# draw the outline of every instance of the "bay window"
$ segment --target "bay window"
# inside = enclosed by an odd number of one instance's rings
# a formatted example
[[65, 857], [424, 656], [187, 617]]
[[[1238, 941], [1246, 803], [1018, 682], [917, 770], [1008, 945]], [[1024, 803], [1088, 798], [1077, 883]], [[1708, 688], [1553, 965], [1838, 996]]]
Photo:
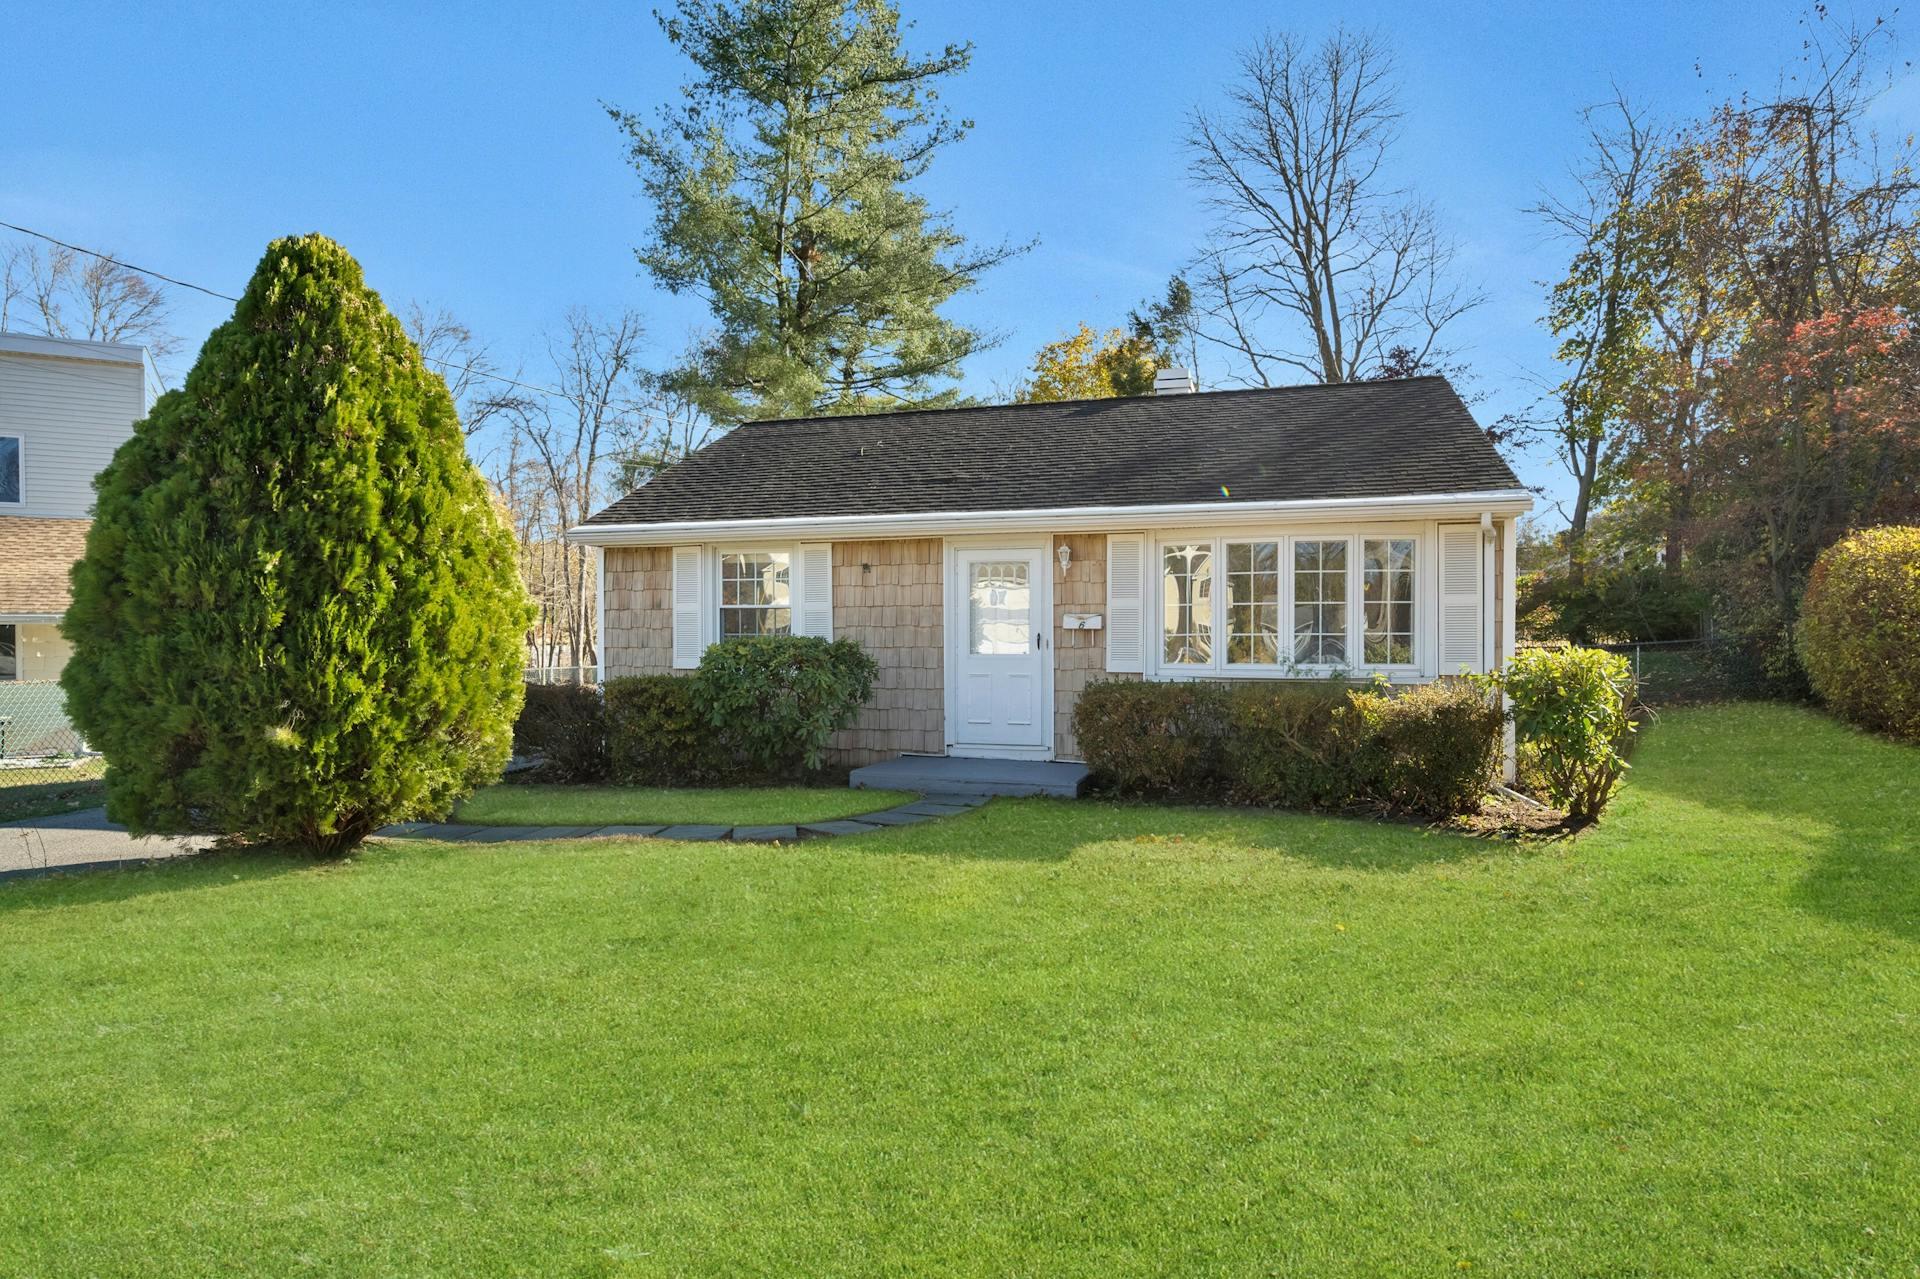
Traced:
[[1416, 532], [1307, 533], [1294, 535], [1167, 538], [1159, 543], [1158, 612], [1160, 627], [1159, 670], [1199, 673], [1311, 676], [1348, 670], [1404, 670], [1420, 668], [1419, 537]]
[[783, 635], [792, 634], [791, 555], [788, 551], [723, 551], [719, 556], [720, 590], [720, 637], [724, 639], [742, 636]]

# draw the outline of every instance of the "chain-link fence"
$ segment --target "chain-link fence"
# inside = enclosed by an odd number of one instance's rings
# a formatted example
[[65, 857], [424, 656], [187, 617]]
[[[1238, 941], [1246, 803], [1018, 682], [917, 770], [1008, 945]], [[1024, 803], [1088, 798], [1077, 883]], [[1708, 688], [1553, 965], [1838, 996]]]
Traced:
[[52, 681], [0, 681], [0, 820], [31, 814], [28, 810], [55, 809], [66, 806], [74, 792], [88, 788], [104, 774], [103, 761], [92, 752], [68, 718], [62, 686]]
[[[1735, 695], [1710, 640], [1689, 640], [1604, 643], [1591, 646], [1624, 655], [1631, 663], [1641, 701], [1652, 707], [1721, 700]], [[1547, 642], [1523, 642], [1521, 648], [1559, 648], [1568, 646], [1564, 641]]]
[[566, 685], [590, 685], [598, 682], [597, 668], [593, 666], [530, 666], [526, 668], [525, 679], [528, 684], [545, 685], [557, 684]]

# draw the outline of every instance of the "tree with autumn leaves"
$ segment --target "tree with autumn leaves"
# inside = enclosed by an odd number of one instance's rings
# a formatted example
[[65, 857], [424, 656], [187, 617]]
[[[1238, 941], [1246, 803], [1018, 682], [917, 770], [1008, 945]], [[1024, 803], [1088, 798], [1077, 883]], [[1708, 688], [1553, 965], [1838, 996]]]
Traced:
[[[1909, 319], [1920, 300], [1920, 192], [1908, 153], [1889, 149], [1866, 125], [1883, 31], [1877, 28], [1810, 45], [1807, 91], [1725, 104], [1695, 123], [1661, 127], [1620, 103], [1595, 132], [1578, 199], [1543, 209], [1572, 243], [1571, 268], [1551, 292], [1549, 316], [1567, 373], [1549, 400], [1556, 408], [1550, 428], [1576, 480], [1576, 516], [1604, 509], [1611, 533], [1628, 532], [1627, 569], [1656, 560], [1672, 579], [1710, 592], [1719, 628], [1775, 688], [1802, 686], [1791, 635], [1808, 573], [1819, 552], [1851, 528], [1909, 516], [1920, 465], [1920, 350]], [[1565, 542], [1573, 582], [1600, 561], [1587, 545], [1589, 518], [1576, 518]]]

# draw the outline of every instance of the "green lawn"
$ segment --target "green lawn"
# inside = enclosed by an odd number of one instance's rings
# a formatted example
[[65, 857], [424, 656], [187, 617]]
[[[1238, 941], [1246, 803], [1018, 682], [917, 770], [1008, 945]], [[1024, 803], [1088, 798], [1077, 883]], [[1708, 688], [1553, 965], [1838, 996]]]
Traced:
[[902, 792], [820, 787], [787, 787], [696, 789], [520, 784], [503, 784], [485, 788], [457, 806], [454, 821], [493, 825], [549, 826], [679, 824], [760, 825], [826, 821], [887, 808], [915, 798]]
[[98, 806], [104, 803], [104, 760], [88, 759], [66, 768], [0, 770], [0, 822], [47, 816]]
[[1630, 787], [1604, 826], [1577, 841], [1520, 847], [1355, 821], [1027, 800], [899, 831], [785, 847], [663, 844], [387, 845], [335, 867], [264, 854], [0, 889], [0, 1274], [757, 1275], [1916, 1275], [1920, 1216], [1920, 755], [1790, 708], [1723, 706], [1670, 712], [1644, 735]]

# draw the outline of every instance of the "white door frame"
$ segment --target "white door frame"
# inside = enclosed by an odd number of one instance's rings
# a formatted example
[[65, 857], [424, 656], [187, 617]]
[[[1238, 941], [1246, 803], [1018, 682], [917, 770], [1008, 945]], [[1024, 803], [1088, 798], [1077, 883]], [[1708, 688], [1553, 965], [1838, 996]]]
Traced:
[[[948, 756], [964, 757], [1050, 760], [1054, 758], [1055, 674], [1054, 637], [1054, 564], [1051, 534], [946, 538], [943, 545], [944, 613], [944, 737]], [[958, 657], [966, 641], [966, 589], [959, 572], [957, 551], [962, 550], [999, 550], [1039, 553], [1040, 569], [1031, 606], [1043, 656], [1039, 712], [1044, 720], [1044, 745], [1032, 747], [954, 745], [955, 716], [958, 698]]]

